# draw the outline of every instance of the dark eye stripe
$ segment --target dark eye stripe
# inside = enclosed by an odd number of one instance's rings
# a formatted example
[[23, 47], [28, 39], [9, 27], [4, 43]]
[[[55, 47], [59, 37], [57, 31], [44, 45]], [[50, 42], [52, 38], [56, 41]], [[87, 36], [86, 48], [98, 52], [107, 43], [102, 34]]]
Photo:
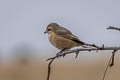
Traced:
[[53, 29], [48, 29], [48, 31], [49, 31]]

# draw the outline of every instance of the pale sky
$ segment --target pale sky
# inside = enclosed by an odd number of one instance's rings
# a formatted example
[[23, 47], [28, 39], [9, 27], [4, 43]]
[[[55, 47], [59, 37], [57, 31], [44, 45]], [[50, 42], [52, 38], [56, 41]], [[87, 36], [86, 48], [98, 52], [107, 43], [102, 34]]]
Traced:
[[14, 50], [15, 47], [20, 45], [24, 43], [29, 45], [36, 50], [46, 53], [44, 52], [49, 51], [57, 51], [55, 52], [59, 51], [51, 45], [48, 40], [47, 35], [44, 35], [43, 31], [44, 32], [47, 25], [52, 22], [55, 22], [64, 27], [70, 30], [76, 35], [83, 41], [87, 43], [93, 43], [99, 45], [105, 44], [105, 46], [119, 46], [120, 44], [120, 32], [116, 31], [108, 30], [105, 29], [110, 25], [119, 27], [120, 29], [120, 0], [58, 0], [9, 0], [0, 0], [0, 48], [0, 52], [3, 52], [5, 56], [6, 54], [7, 56], [10, 51]]

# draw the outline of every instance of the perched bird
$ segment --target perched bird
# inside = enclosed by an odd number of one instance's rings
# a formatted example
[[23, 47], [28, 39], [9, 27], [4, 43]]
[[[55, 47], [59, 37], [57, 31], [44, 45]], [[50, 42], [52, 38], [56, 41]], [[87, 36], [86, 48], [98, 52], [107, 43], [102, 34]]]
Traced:
[[97, 47], [95, 45], [87, 44], [81, 41], [80, 40], [78, 37], [73, 34], [72, 33], [72, 32], [65, 28], [61, 26], [56, 23], [50, 23], [47, 27], [45, 32], [43, 32], [48, 34], [49, 41], [50, 41], [52, 45], [61, 50], [57, 55], [61, 54], [63, 51], [68, 50], [74, 47], [79, 46], [87, 45], [88, 46]]

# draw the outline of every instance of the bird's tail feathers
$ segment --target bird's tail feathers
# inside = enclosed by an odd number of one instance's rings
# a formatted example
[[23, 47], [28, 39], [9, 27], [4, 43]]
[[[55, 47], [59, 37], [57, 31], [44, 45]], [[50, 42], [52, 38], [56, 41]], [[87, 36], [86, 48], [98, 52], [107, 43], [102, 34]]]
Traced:
[[84, 45], [96, 48], [98, 48], [98, 46], [94, 44], [90, 44], [84, 43]]

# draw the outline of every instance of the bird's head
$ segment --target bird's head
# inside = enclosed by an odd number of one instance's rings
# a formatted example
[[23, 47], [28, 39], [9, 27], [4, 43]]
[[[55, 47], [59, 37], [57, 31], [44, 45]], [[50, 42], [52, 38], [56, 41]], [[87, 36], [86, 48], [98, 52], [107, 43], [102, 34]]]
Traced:
[[43, 33], [48, 33], [49, 34], [53, 32], [57, 32], [56, 31], [59, 27], [60, 26], [56, 23], [52, 23], [48, 24], [48, 25], [45, 32]]

